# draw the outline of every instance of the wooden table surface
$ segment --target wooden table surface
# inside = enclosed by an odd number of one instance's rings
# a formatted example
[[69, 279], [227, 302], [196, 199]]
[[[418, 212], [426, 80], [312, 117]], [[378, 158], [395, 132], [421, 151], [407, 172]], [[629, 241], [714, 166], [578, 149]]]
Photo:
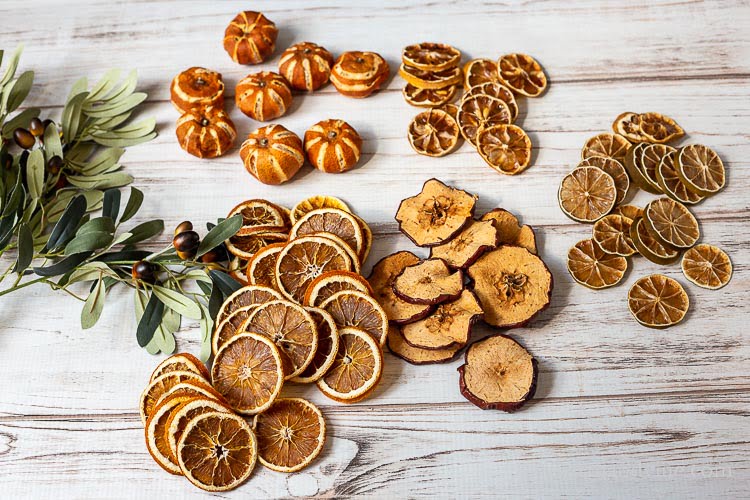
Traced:
[[[329, 440], [320, 458], [308, 469], [290, 476], [257, 468], [250, 481], [225, 497], [248, 498], [300, 496], [437, 497], [747, 497], [750, 486], [750, 353], [748, 338], [750, 138], [750, 11], [748, 2], [654, 1], [443, 2], [392, 0], [335, 1], [175, 2], [94, 0], [0, 3], [0, 39], [5, 50], [26, 43], [21, 68], [36, 71], [36, 86], [27, 103], [58, 119], [70, 85], [83, 74], [95, 79], [109, 67], [136, 68], [149, 99], [145, 113], [157, 118], [160, 136], [150, 143], [129, 149], [122, 161], [146, 196], [141, 218], [163, 217], [169, 229], [184, 218], [199, 223], [222, 216], [239, 200], [262, 197], [290, 206], [307, 195], [323, 193], [343, 197], [375, 230], [374, 250], [365, 268], [396, 249], [417, 250], [398, 231], [393, 218], [400, 199], [416, 193], [430, 176], [480, 194], [479, 210], [503, 206], [536, 228], [542, 254], [555, 276], [552, 306], [527, 328], [512, 331], [541, 362], [536, 400], [516, 414], [479, 410], [459, 395], [455, 363], [413, 367], [386, 353], [383, 381], [372, 398], [350, 407], [329, 401], [313, 388], [289, 389], [319, 404], [329, 423]], [[223, 72], [231, 95], [236, 82], [247, 73], [276, 68], [279, 53], [293, 42], [313, 40], [337, 54], [346, 50], [374, 50], [384, 55], [395, 71], [403, 45], [426, 40], [455, 44], [469, 59], [519, 51], [537, 56], [550, 78], [549, 91], [540, 99], [520, 99], [520, 122], [534, 143], [534, 165], [522, 175], [507, 178], [490, 170], [469, 145], [440, 160], [414, 154], [405, 137], [406, 124], [417, 111], [401, 99], [402, 80], [395, 75], [384, 90], [365, 100], [346, 99], [329, 86], [314, 94], [295, 97], [292, 112], [278, 121], [300, 134], [318, 120], [337, 116], [350, 122], [364, 137], [364, 165], [342, 176], [326, 175], [309, 169], [282, 187], [262, 186], [244, 172], [236, 149], [220, 159], [204, 162], [184, 154], [173, 137], [176, 113], [169, 102], [168, 83], [176, 73], [195, 64]], [[157, 360], [136, 345], [132, 295], [114, 290], [97, 327], [83, 332], [79, 325], [80, 303], [65, 295], [34, 286], [0, 300], [3, 327], [0, 331], [0, 498], [186, 498], [203, 495], [181, 478], [167, 475], [147, 455], [136, 400]], [[573, 223], [557, 207], [556, 194], [561, 177], [576, 164], [585, 139], [607, 129], [620, 111], [653, 111], [672, 115], [688, 132], [682, 143], [706, 143], [721, 155], [729, 172], [726, 190], [695, 207], [705, 241], [723, 247], [734, 261], [734, 278], [725, 289], [710, 292], [686, 283], [677, 264], [663, 268], [636, 257], [622, 285], [597, 293], [575, 284], [564, 268], [569, 246], [590, 235], [590, 226]], [[660, 332], [641, 327], [631, 318], [624, 299], [634, 279], [658, 271], [685, 283], [692, 309], [683, 324]], [[263, 11], [281, 28], [275, 57], [262, 66], [245, 68], [232, 62], [220, 45], [226, 24], [244, 7]], [[178, 351], [199, 352], [198, 326], [187, 322], [178, 335]], [[241, 137], [258, 126], [231, 106]], [[652, 197], [639, 192], [634, 202], [644, 204]]]

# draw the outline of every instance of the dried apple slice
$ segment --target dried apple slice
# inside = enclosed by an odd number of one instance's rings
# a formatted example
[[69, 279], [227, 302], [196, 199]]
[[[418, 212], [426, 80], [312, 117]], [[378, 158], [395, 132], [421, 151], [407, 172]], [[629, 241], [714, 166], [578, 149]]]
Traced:
[[444, 260], [450, 267], [463, 269], [475, 262], [483, 253], [494, 248], [498, 245], [498, 232], [494, 225], [491, 221], [471, 221], [458, 235], [448, 242], [431, 248], [430, 253], [430, 258], [436, 258]]
[[636, 281], [628, 292], [628, 306], [635, 319], [643, 325], [652, 328], [664, 328], [675, 325], [683, 320], [689, 308], [689, 298], [681, 284], [675, 280], [666, 276], [658, 274], [654, 274], [642, 278]]
[[535, 394], [538, 370], [537, 362], [526, 349], [510, 337], [502, 334], [496, 334], [471, 344], [466, 353], [465, 364], [457, 368], [460, 374], [459, 385], [461, 393], [467, 400], [482, 409], [493, 409], [511, 412], [520, 409]]
[[624, 137], [618, 134], [608, 133], [602, 133], [588, 139], [581, 152], [581, 159], [585, 159], [594, 156], [600, 156], [612, 158], [622, 163], [628, 150], [632, 144]]
[[404, 326], [401, 331], [405, 341], [412, 346], [420, 349], [441, 350], [464, 346], [470, 338], [473, 324], [483, 316], [483, 310], [473, 293], [468, 290], [464, 290], [456, 301], [442, 303], [431, 315], [424, 319]]
[[613, 178], [617, 192], [616, 204], [621, 203], [627, 197], [630, 186], [630, 178], [624, 166], [618, 161], [612, 158], [602, 157], [590, 157], [581, 161], [578, 166], [593, 166], [601, 169]]
[[593, 229], [593, 239], [602, 250], [607, 253], [626, 257], [635, 254], [637, 251], [634, 247], [630, 234], [630, 227], [633, 221], [620, 215], [614, 215], [610, 214], [602, 218], [595, 223]]
[[500, 208], [496, 208], [482, 215], [480, 221], [491, 221], [495, 227], [498, 233], [498, 245], [511, 245], [523, 247], [533, 254], [537, 254], [536, 241], [536, 237], [533, 228], [528, 225], [521, 225], [515, 215], [504, 209]]
[[462, 348], [462, 345], [458, 345], [444, 349], [424, 349], [415, 347], [407, 343], [404, 338], [400, 327], [396, 325], [390, 325], [387, 341], [387, 345], [391, 353], [409, 363], [415, 365], [436, 364], [451, 361]]
[[633, 244], [640, 254], [650, 261], [662, 265], [670, 264], [679, 258], [680, 252], [672, 247], [666, 246], [648, 231], [641, 216], [635, 218], [631, 224], [630, 234]]
[[503, 246], [486, 253], [467, 269], [468, 274], [474, 281], [474, 290], [484, 310], [484, 321], [496, 327], [509, 328], [523, 326], [549, 305], [553, 286], [552, 274], [541, 259], [524, 248], [509, 246]]
[[577, 242], [568, 252], [567, 261], [567, 269], [575, 281], [591, 289], [600, 289], [614, 286], [622, 280], [628, 265], [627, 259], [621, 256], [605, 253], [591, 238]]
[[408, 303], [434, 305], [455, 299], [460, 295], [463, 289], [463, 273], [459, 270], [452, 272], [446, 262], [441, 259], [434, 259], [430, 258], [414, 265], [406, 267], [394, 281], [393, 288], [396, 295]]
[[405, 324], [420, 320], [428, 315], [431, 310], [431, 306], [427, 305], [411, 304], [399, 298], [393, 290], [393, 284], [396, 278], [407, 267], [419, 263], [421, 259], [409, 251], [400, 251], [383, 258], [374, 266], [368, 280], [373, 290], [373, 296], [385, 311], [389, 320], [397, 324]]
[[397, 212], [396, 217], [400, 230], [418, 246], [435, 246], [449, 240], [459, 232], [464, 226], [472, 218], [477, 197], [462, 190], [449, 187], [437, 179], [430, 179], [425, 183], [421, 192], [417, 195], [406, 199], [402, 201]]
[[722, 250], [716, 246], [705, 244], [699, 244], [685, 252], [682, 259], [681, 266], [683, 273], [687, 279], [698, 286], [713, 290], [719, 289], [728, 284], [731, 279], [732, 273], [732, 264], [728, 255]]

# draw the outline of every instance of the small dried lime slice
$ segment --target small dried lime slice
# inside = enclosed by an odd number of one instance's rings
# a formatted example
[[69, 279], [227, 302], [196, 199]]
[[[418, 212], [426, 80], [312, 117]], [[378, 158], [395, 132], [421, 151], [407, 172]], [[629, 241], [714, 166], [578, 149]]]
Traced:
[[661, 193], [662, 189], [658, 183], [657, 170], [663, 159], [671, 153], [677, 151], [673, 147], [661, 144], [652, 144], [643, 148], [641, 162], [643, 175], [650, 187]]
[[675, 163], [677, 152], [671, 152], [663, 157], [656, 171], [657, 182], [666, 195], [677, 201], [687, 204], [694, 204], [702, 201], [704, 197], [691, 191], [682, 181], [679, 176]]
[[580, 222], [594, 222], [611, 211], [616, 202], [617, 192], [613, 178], [601, 169], [597, 167], [586, 167], [577, 168], [565, 176], [562, 181], [558, 193], [558, 198], [560, 206], [564, 213], [573, 220]]
[[600, 168], [613, 178], [617, 192], [616, 204], [620, 203], [627, 197], [630, 186], [630, 179], [626, 170], [620, 162], [612, 158], [600, 157], [588, 157], [581, 161], [578, 166], [592, 166]]
[[714, 290], [721, 288], [730, 282], [732, 274], [732, 264], [728, 255], [722, 250], [716, 246], [705, 244], [698, 244], [684, 253], [681, 264], [683, 273], [688, 280], [701, 287]]
[[603, 251], [607, 253], [626, 257], [635, 254], [637, 251], [633, 244], [630, 234], [630, 228], [633, 220], [620, 215], [616, 215], [610, 214], [598, 220], [593, 227], [593, 239]]
[[579, 283], [589, 288], [600, 289], [613, 286], [621, 281], [628, 266], [627, 258], [606, 253], [591, 239], [580, 241], [570, 248], [567, 258], [567, 268], [572, 277]]
[[726, 180], [724, 165], [718, 154], [709, 147], [697, 144], [683, 147], [679, 150], [676, 161], [677, 171], [680, 178], [691, 191], [704, 197], [712, 195], [724, 188]]
[[683, 320], [689, 308], [689, 298], [681, 284], [673, 279], [658, 273], [641, 278], [634, 283], [628, 293], [628, 305], [631, 312], [637, 321], [645, 326], [652, 328], [665, 328], [676, 324]]
[[650, 261], [662, 265], [670, 264], [679, 258], [680, 252], [676, 249], [665, 246], [658, 240], [652, 236], [646, 228], [642, 217], [637, 217], [632, 221], [630, 232], [633, 243], [638, 252]]
[[700, 237], [698, 222], [689, 210], [680, 202], [664, 197], [651, 202], [645, 207], [643, 218], [650, 233], [666, 244], [678, 249], [684, 249], [692, 247]]

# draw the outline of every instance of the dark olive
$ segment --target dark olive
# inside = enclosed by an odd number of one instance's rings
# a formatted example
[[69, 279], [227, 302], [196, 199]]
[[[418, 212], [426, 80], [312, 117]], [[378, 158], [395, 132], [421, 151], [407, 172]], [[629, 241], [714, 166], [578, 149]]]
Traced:
[[193, 250], [197, 249], [200, 243], [200, 237], [198, 233], [194, 231], [190, 230], [181, 232], [173, 238], [173, 245], [178, 251], [185, 252], [189, 252]]
[[133, 265], [132, 272], [132, 277], [137, 280], [147, 283], [153, 284], [156, 280], [155, 269], [156, 271], [155, 265], [149, 262], [141, 260], [137, 262]]
[[30, 149], [34, 146], [35, 142], [35, 138], [29, 130], [18, 127], [14, 132], [13, 136], [16, 144], [23, 149]]
[[189, 221], [184, 221], [179, 224], [176, 227], [174, 231], [175, 236], [183, 232], [187, 231], [191, 231], [193, 228], [193, 224]]
[[43, 122], [44, 129], [46, 130], [46, 129], [49, 125], [54, 123], [53, 120], [49, 119], [45, 119]]
[[61, 157], [55, 155], [48, 160], [47, 164], [49, 172], [54, 175], [58, 173], [63, 166], [64, 163]]
[[38, 118], [33, 118], [30, 122], [29, 129], [32, 135], [36, 137], [42, 136], [44, 134], [45, 126], [43, 122]]

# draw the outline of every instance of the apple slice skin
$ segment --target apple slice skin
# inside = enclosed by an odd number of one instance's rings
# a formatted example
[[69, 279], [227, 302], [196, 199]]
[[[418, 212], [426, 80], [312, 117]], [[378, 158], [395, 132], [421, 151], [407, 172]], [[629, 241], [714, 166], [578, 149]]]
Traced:
[[[420, 261], [419, 257], [409, 251], [399, 251], [384, 257], [373, 266], [371, 273], [367, 279], [373, 290], [373, 296], [387, 312], [390, 323], [398, 325], [406, 325], [423, 319], [432, 313], [433, 307], [426, 305], [422, 306], [408, 303], [396, 295], [391, 284], [406, 265], [398, 264], [398, 260], [404, 260], [412, 265]], [[390, 269], [396, 262], [395, 270]], [[391, 317], [397, 313], [398, 317]]]
[[[391, 354], [413, 365], [443, 364], [453, 361], [463, 349], [465, 346], [453, 349], [446, 349], [429, 351], [425, 349], [417, 349], [407, 343], [400, 332], [399, 328], [392, 325], [387, 338], [387, 345]], [[428, 359], [418, 359], [407, 354], [410, 351], [414, 351], [415, 354], [421, 351], [430, 358]], [[403, 349], [398, 348], [399, 343], [407, 348]], [[394, 337], [401, 337], [398, 340]]]

